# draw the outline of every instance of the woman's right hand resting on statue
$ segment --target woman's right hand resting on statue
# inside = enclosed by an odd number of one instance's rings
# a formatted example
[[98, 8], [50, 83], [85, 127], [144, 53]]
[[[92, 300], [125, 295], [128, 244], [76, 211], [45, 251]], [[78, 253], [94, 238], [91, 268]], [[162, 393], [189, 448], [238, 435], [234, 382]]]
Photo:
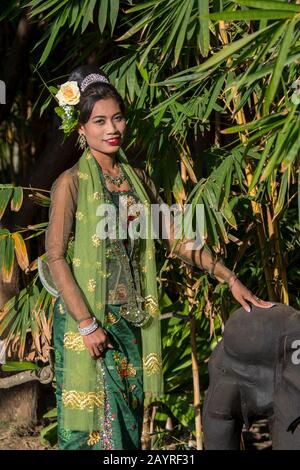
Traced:
[[[107, 334], [106, 330], [105, 330], [99, 326], [95, 331], [89, 334], [82, 337], [84, 343], [90, 354], [93, 359], [97, 359], [102, 356], [107, 348], [113, 349], [113, 345], [111, 343]], [[85, 320], [80, 322], [79, 326], [84, 327], [88, 326], [91, 322], [91, 320]]]

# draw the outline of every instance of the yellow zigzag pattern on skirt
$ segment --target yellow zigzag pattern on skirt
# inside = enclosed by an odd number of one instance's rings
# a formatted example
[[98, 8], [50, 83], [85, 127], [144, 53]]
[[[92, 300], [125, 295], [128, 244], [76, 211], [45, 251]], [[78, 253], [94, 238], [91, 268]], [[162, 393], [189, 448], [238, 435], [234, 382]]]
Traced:
[[152, 353], [143, 358], [143, 366], [148, 376], [153, 375], [159, 372], [162, 368], [162, 361], [161, 357], [154, 353]]
[[94, 407], [99, 407], [103, 406], [105, 397], [103, 392], [84, 392], [72, 391], [62, 390], [62, 401], [65, 407], [73, 409], [93, 411]]
[[82, 337], [79, 333], [75, 333], [75, 332], [70, 331], [65, 333], [64, 338], [64, 348], [73, 350], [77, 352], [81, 352], [85, 350], [86, 350]]

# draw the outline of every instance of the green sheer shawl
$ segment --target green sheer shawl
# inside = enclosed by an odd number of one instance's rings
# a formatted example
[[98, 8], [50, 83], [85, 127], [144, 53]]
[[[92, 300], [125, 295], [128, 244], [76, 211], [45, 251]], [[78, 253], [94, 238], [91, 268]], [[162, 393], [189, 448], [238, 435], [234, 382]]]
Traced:
[[[104, 324], [106, 289], [106, 279], [108, 274], [106, 270], [106, 241], [98, 237], [96, 229], [99, 218], [97, 211], [99, 204], [107, 203], [98, 171], [98, 163], [88, 148], [80, 158], [78, 172], [79, 183], [76, 218], [73, 263], [73, 274], [81, 290], [89, 310], [97, 319], [100, 325]], [[105, 395], [103, 374], [102, 359], [93, 360], [84, 345], [78, 330], [76, 321], [68, 314], [64, 337], [64, 360], [62, 402], [62, 425], [66, 429], [90, 432], [100, 428], [104, 418], [104, 405]], [[142, 338], [143, 382], [145, 395], [160, 395], [163, 391], [160, 324], [157, 294], [155, 252], [152, 226], [151, 205], [146, 191], [137, 175], [129, 164], [123, 160], [122, 167], [144, 207], [146, 221], [147, 235], [141, 242], [139, 265], [140, 269], [141, 291], [144, 302], [143, 308], [151, 317], [151, 321], [141, 328]]]

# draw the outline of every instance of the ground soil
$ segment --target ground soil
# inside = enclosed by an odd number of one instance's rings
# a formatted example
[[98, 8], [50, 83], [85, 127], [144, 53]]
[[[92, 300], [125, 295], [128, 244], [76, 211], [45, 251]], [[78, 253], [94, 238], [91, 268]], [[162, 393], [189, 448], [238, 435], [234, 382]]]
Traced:
[[[2, 424], [0, 422], [0, 450], [57, 450], [57, 446], [52, 447], [46, 444], [42, 444], [40, 438], [40, 432], [42, 428], [42, 425], [38, 425], [33, 427]], [[246, 450], [271, 450], [271, 443], [266, 420], [259, 420], [248, 431], [244, 429], [243, 432], [243, 437], [244, 445]]]
[[46, 450], [55, 449], [48, 445], [43, 445], [40, 441], [40, 432], [43, 426], [18, 426], [14, 424], [9, 425], [0, 422], [0, 450]]

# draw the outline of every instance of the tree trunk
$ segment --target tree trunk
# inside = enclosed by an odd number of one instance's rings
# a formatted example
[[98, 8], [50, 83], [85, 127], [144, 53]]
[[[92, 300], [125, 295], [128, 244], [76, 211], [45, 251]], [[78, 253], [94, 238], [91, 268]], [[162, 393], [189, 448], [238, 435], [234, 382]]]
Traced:
[[[0, 422], [5, 423], [17, 422], [19, 424], [28, 425], [36, 420], [36, 414], [38, 394], [38, 384], [31, 382], [7, 389], [0, 389]], [[0, 308], [12, 297], [19, 291], [19, 269], [17, 263], [15, 263], [11, 283], [3, 283], [0, 272]], [[0, 377], [5, 377], [4, 373], [0, 371]]]

